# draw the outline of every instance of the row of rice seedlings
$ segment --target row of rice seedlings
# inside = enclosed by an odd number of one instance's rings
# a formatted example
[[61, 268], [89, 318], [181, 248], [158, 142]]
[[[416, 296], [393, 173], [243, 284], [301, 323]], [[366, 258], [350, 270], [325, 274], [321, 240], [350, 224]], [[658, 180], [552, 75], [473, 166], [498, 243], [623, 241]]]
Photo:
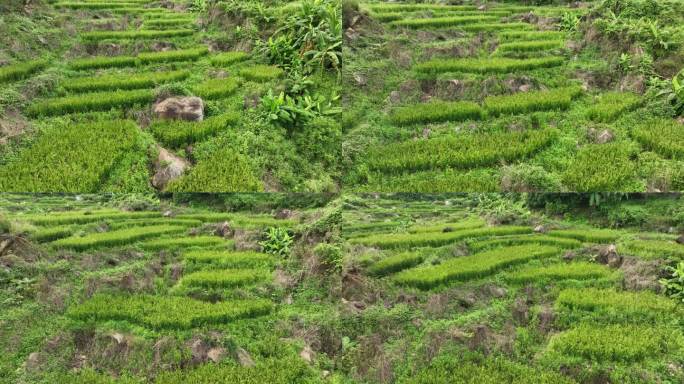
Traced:
[[224, 79], [213, 79], [207, 80], [193, 87], [193, 92], [204, 99], [211, 99], [209, 100], [225, 98], [233, 94], [237, 90], [239, 83], [236, 79], [230, 78]]
[[150, 211], [127, 212], [116, 210], [101, 210], [91, 211], [86, 211], [51, 212], [50, 215], [36, 214], [17, 216], [18, 219], [29, 222], [35, 225], [48, 226], [71, 224], [83, 224], [101, 221], [114, 220], [143, 219], [157, 218], [161, 217], [161, 213]]
[[109, 10], [108, 11], [115, 14], [134, 15], [142, 14], [143, 15], [150, 15], [156, 17], [163, 15], [167, 15], [175, 17], [180, 14], [165, 8], [154, 8], [132, 7], [128, 7], [126, 8], [117, 8]]
[[495, 53], [520, 53], [535, 52], [563, 48], [566, 43], [562, 40], [536, 40], [532, 41], [519, 41], [503, 43], [498, 46]]
[[626, 254], [646, 259], [651, 259], [672, 258], [684, 260], [684, 246], [674, 241], [660, 240], [643, 240], [636, 239], [632, 240], [627, 240], [619, 244], [618, 251], [621, 254]]
[[127, 219], [123, 220], [119, 219], [113, 220], [104, 220], [109, 229], [117, 229], [140, 226], [163, 225], [163, 224], [190, 227], [200, 226], [203, 222], [201, 220], [168, 218], [146, 218], [142, 219]]
[[532, 233], [532, 229], [528, 227], [518, 226], [501, 226], [497, 227], [468, 229], [458, 231], [448, 232], [428, 232], [408, 234], [404, 233], [383, 234], [379, 234], [363, 237], [350, 239], [349, 243], [353, 245], [356, 244], [381, 248], [399, 248], [422, 247], [437, 247], [467, 239], [498, 236]]
[[579, 192], [613, 191], [617, 190], [626, 191], [630, 182], [635, 178], [636, 166], [631, 159], [637, 149], [627, 143], [617, 142], [612, 142], [605, 144], [592, 144], [586, 145], [579, 150], [574, 160], [562, 175], [562, 180], [569, 190]]
[[553, 67], [561, 65], [566, 61], [564, 57], [550, 56], [548, 57], [520, 59], [506, 58], [472, 58], [450, 59], [436, 59], [417, 64], [414, 68], [420, 73], [433, 74], [448, 72], [490, 73], [506, 73], [518, 71]]
[[567, 249], [578, 248], [583, 244], [579, 241], [574, 239], [570, 239], [551, 236], [539, 235], [527, 235], [523, 236], [517, 236], [497, 238], [489, 240], [474, 241], [467, 244], [471, 251], [479, 251], [485, 249], [506, 246], [528, 244], [551, 245], [563, 249]]
[[198, 250], [183, 253], [183, 259], [184, 263], [188, 269], [207, 268], [205, 267], [219, 268], [270, 267], [274, 262], [272, 256], [263, 253], [251, 251], [234, 252]]
[[106, 10], [121, 8], [126, 8], [135, 7], [139, 5], [139, 3], [133, 2], [58, 2], [53, 5], [58, 8], [79, 9]]
[[499, 20], [500, 16], [483, 16], [478, 15], [474, 16], [460, 16], [444, 17], [424, 18], [406, 19], [396, 20], [389, 23], [389, 25], [396, 27], [405, 27], [414, 29], [427, 28], [440, 28], [458, 26], [467, 24], [484, 23], [493, 22]]
[[582, 93], [581, 87], [577, 86], [571, 86], [547, 91], [541, 91], [519, 92], [511, 95], [489, 96], [484, 99], [483, 105], [487, 112], [495, 116], [506, 114], [520, 114], [538, 111], [559, 110], [563, 110], [569, 108], [573, 99]]
[[0, 82], [14, 81], [23, 79], [40, 70], [47, 66], [47, 61], [41, 60], [35, 60], [26, 62], [4, 66], [0, 66]]
[[155, 98], [155, 94], [154, 90], [144, 89], [142, 90], [121, 90], [110, 92], [102, 92], [88, 93], [71, 96], [46, 99], [33, 104], [26, 110], [27, 114], [32, 117], [62, 115], [72, 113], [79, 113], [97, 111], [107, 111], [113, 108], [118, 108], [131, 107], [152, 102]]
[[520, 40], [524, 41], [543, 40], [563, 40], [567, 37], [567, 33], [560, 31], [506, 31], [498, 33], [499, 40], [506, 41]]
[[240, 121], [240, 114], [236, 112], [230, 112], [221, 115], [209, 117], [201, 122], [190, 122], [178, 120], [158, 120], [153, 122], [148, 128], [151, 133], [162, 143], [167, 146], [178, 148], [202, 141], [217, 134]]
[[128, 228], [106, 232], [88, 234], [81, 237], [74, 236], [57, 240], [51, 243], [56, 248], [79, 250], [84, 250], [102, 247], [108, 247], [126, 245], [148, 238], [157, 237], [164, 234], [179, 233], [185, 231], [186, 227], [182, 226], [164, 225], [157, 225], [155, 226], [149, 226]]
[[676, 159], [684, 159], [684, 126], [673, 119], [667, 119], [664, 118], [647, 121], [646, 123], [636, 126], [631, 133], [633, 138], [637, 141], [644, 147], [657, 153], [664, 157]]
[[511, 31], [530, 30], [535, 27], [531, 24], [519, 22], [512, 23], [477, 23], [461, 25], [456, 27], [456, 29], [461, 30], [465, 32], [492, 32], [492, 33], [504, 31]]
[[371, 265], [368, 269], [368, 274], [376, 276], [383, 276], [395, 273], [405, 269], [411, 268], [423, 262], [424, 258], [422, 255], [411, 252], [406, 252], [387, 257]]
[[608, 243], [616, 241], [623, 233], [619, 231], [608, 229], [601, 229], [593, 228], [591, 229], [573, 229], [555, 230], [548, 232], [548, 236], [574, 239], [588, 243]]
[[373, 12], [410, 12], [426, 10], [440, 11], [447, 10], [459, 11], [472, 10], [477, 10], [477, 6], [467, 5], [452, 5], [430, 4], [395, 4], [382, 3], [378, 4], [369, 4], [365, 6]]
[[548, 266], [537, 266], [525, 267], [519, 270], [506, 274], [505, 280], [517, 283], [538, 282], [546, 282], [550, 280], [554, 281], [567, 279], [578, 280], [598, 279], [610, 277], [613, 273], [610, 269], [600, 264], [585, 262], [576, 262], [572, 263], [567, 263], [555, 264]]
[[194, 34], [194, 30], [188, 29], [175, 29], [171, 30], [146, 30], [124, 31], [96, 31], [83, 33], [79, 36], [84, 40], [91, 41], [111, 40], [130, 39], [152, 39], [172, 37], [190, 36]]
[[245, 52], [237, 51], [232, 51], [230, 52], [224, 52], [211, 56], [210, 61], [212, 65], [217, 66], [229, 66], [236, 63], [249, 59], [249, 54]]
[[495, 171], [487, 169], [478, 169], [466, 171], [447, 169], [415, 172], [417, 171], [409, 171], [398, 175], [394, 174], [390, 175], [380, 172], [372, 172], [368, 174], [368, 182], [353, 189], [358, 192], [378, 192], [409, 191], [430, 193], [459, 191], [464, 192], [495, 192], [500, 190], [500, 178]]
[[145, 146], [141, 141], [140, 130], [134, 122], [115, 120], [80, 124], [74, 124], [48, 130], [40, 134], [30, 145], [0, 167], [0, 190], [8, 192], [16, 191], [27, 192], [96, 192], [111, 170], [125, 154], [145, 150]]
[[201, 287], [202, 288], [231, 288], [263, 282], [267, 281], [270, 277], [270, 271], [261, 269], [225, 269], [221, 270], [204, 270], [190, 273], [183, 276], [177, 286], [183, 288]]
[[[473, 17], [477, 16], [482, 17], [495, 17], [499, 18], [510, 15], [512, 12], [508, 10], [491, 10], [487, 11], [471, 10], [462, 10], [460, 11], [456, 11], [440, 12], [438, 15], [439, 18], [452, 17], [460, 17], [469, 16]], [[388, 22], [405, 19], [419, 19], [422, 15], [422, 11], [416, 12], [374, 12], [369, 15], [374, 19], [383, 22]]]
[[380, 170], [386, 172], [400, 172], [406, 170], [427, 170], [437, 168], [471, 168], [524, 158], [549, 145], [557, 137], [557, 131], [553, 129], [529, 130], [519, 132], [498, 132], [482, 134], [474, 134], [470, 133], [425, 140], [414, 140], [390, 144], [372, 149], [367, 156], [368, 164], [371, 169]]
[[255, 192], [263, 190], [263, 185], [256, 175], [247, 157], [229, 148], [220, 148], [207, 157], [202, 159], [186, 174], [181, 178], [173, 181], [168, 185], [167, 190], [178, 192]]
[[190, 18], [185, 17], [181, 18], [173, 18], [154, 20], [145, 20], [141, 26], [146, 29], [165, 28], [175, 28], [183, 26], [190, 27], [194, 25], [197, 19], [193, 18]]
[[51, 242], [63, 238], [68, 237], [72, 235], [74, 230], [71, 226], [57, 226], [53, 227], [48, 227], [40, 228], [30, 234], [31, 239], [38, 242]]
[[506, 267], [527, 262], [533, 259], [553, 256], [559, 253], [559, 248], [547, 246], [523, 245], [496, 249], [467, 256], [450, 259], [438, 265], [413, 268], [400, 272], [393, 277], [396, 283], [422, 289], [429, 289], [450, 284], [457, 281], [464, 281], [488, 276]]
[[159, 72], [151, 72], [132, 74], [125, 74], [105, 75], [94, 77], [71, 78], [67, 79], [63, 82], [62, 87], [68, 91], [73, 92], [106, 91], [104, 90], [127, 90], [145, 88], [152, 88], [161, 84], [168, 82], [183, 80], [190, 76], [190, 71], [184, 70], [179, 71]]
[[241, 69], [239, 73], [242, 77], [250, 81], [259, 82], [264, 82], [272, 80], [278, 78], [282, 76], [284, 72], [283, 70], [275, 66], [263, 65], [254, 65], [247, 68]]
[[200, 247], [207, 247], [223, 245], [227, 247], [232, 247], [233, 243], [234, 242], [225, 240], [223, 238], [216, 236], [208, 236], [203, 236], [181, 237], [150, 240], [141, 243], [141, 247], [146, 250], [154, 251], [179, 249], [183, 248]]
[[242, 318], [248, 318], [265, 315], [271, 312], [273, 305], [269, 300], [235, 300], [212, 303], [192, 299], [188, 297], [144, 295], [106, 295], [98, 294], [81, 304], [72, 307], [66, 312], [69, 317], [85, 321], [92, 321], [101, 322], [113, 320], [124, 321], [149, 327], [155, 329], [186, 329], [208, 325], [225, 323]]
[[471, 102], [455, 102], [431, 101], [431, 102], [407, 106], [396, 109], [390, 114], [390, 120], [397, 125], [409, 125], [421, 123], [425, 123], [449, 121], [477, 120], [483, 118], [483, 112], [478, 104]]
[[208, 53], [208, 49], [205, 47], [188, 49], [168, 51], [140, 53], [137, 57], [131, 56], [114, 56], [112, 57], [104, 56], [73, 60], [68, 64], [72, 69], [79, 70], [108, 68], [123, 67], [127, 67], [139, 65], [144, 65], [153, 63], [176, 62], [196, 60]]
[[598, 101], [591, 106], [587, 111], [587, 117], [593, 121], [602, 122], [610, 122], [616, 119], [621, 115], [638, 107], [642, 102], [641, 97], [633, 93], [625, 92], [608, 92], [599, 96]]
[[414, 225], [408, 229], [409, 233], [444, 232], [451, 232], [459, 230], [479, 228], [486, 226], [486, 221], [479, 217], [472, 217], [458, 222], [452, 223], [428, 224], [418, 224]]
[[342, 227], [342, 231], [345, 237], [349, 238], [352, 237], [364, 236], [371, 232], [384, 232], [391, 231], [402, 225], [402, 223], [395, 221], [385, 221], [381, 222], [375, 222], [360, 224], [346, 224]]
[[641, 325], [597, 325], [581, 324], [569, 330], [552, 336], [549, 342], [548, 349], [559, 354], [583, 358], [593, 362], [607, 362], [611, 363], [624, 362], [635, 362], [658, 356], [662, 358], [673, 355], [679, 355], [683, 352], [684, 338], [679, 331], [667, 328], [657, 328]]

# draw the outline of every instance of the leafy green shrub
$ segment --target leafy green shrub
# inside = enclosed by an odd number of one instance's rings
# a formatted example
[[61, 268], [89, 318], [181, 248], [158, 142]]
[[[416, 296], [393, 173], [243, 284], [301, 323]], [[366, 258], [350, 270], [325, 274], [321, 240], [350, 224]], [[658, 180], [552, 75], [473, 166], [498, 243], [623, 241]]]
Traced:
[[167, 190], [178, 192], [238, 192], [260, 191], [263, 189], [263, 185], [253, 173], [251, 165], [245, 156], [229, 148], [222, 148], [201, 159], [190, 172], [179, 179], [169, 183]]
[[141, 64], [145, 64], [167, 62], [189, 61], [196, 60], [208, 53], [208, 50], [205, 46], [200, 48], [168, 51], [154, 52], [140, 53], [137, 58]]
[[565, 43], [563, 40], [536, 40], [532, 41], [519, 41], [503, 43], [497, 46], [496, 53], [516, 53], [533, 52], [563, 48]]
[[268, 270], [256, 269], [226, 269], [224, 270], [209, 270], [194, 272], [183, 276], [179, 282], [179, 286], [184, 287], [225, 288], [232, 288], [268, 280], [270, 274]]
[[621, 191], [635, 178], [636, 167], [630, 158], [634, 152], [633, 148], [623, 143], [614, 142], [605, 144], [592, 144], [584, 146], [579, 150], [575, 159], [562, 176], [563, 181], [570, 190], [578, 192]]
[[115, 56], [111, 57], [107, 56], [96, 56], [87, 58], [73, 60], [69, 62], [69, 67], [75, 70], [83, 70], [92, 69], [109, 68], [128, 67], [136, 65], [136, 58], [132, 56]]
[[197, 250], [183, 253], [183, 260], [186, 265], [192, 268], [197, 267], [237, 268], [248, 267], [264, 267], [272, 265], [274, 261], [272, 257], [264, 253], [249, 251], [236, 252]]
[[211, 117], [199, 122], [190, 122], [178, 120], [158, 120], [153, 122], [148, 128], [156, 138], [162, 143], [167, 146], [178, 148], [199, 142], [217, 134], [238, 122], [240, 118], [240, 114], [235, 112], [231, 112], [220, 115]]
[[314, 249], [314, 253], [323, 266], [325, 266], [329, 272], [341, 272], [343, 265], [343, 255], [342, 251], [339, 246], [331, 244], [325, 243], [319, 243]]
[[150, 240], [142, 243], [141, 247], [147, 250], [162, 250], [166, 249], [168, 250], [182, 248], [199, 247], [203, 247], [223, 245], [227, 246], [232, 245], [232, 241], [227, 241], [220, 237], [214, 236], [196, 236], [192, 237], [181, 237], [169, 239], [168, 238], [164, 239]]
[[144, 90], [133, 90], [108, 92], [90, 93], [79, 95], [48, 99], [32, 104], [27, 110], [28, 114], [35, 117], [40, 116], [46, 116], [97, 111], [105, 111], [115, 108], [131, 107], [140, 104], [152, 102], [155, 98], [153, 90], [142, 89]]
[[377, 276], [383, 276], [398, 272], [405, 269], [411, 268], [423, 262], [424, 258], [421, 255], [411, 252], [410, 252], [393, 255], [385, 258], [371, 265], [368, 269], [369, 274]]
[[19, 153], [17, 157], [0, 166], [0, 189], [4, 191], [43, 192], [57, 191], [62, 192], [77, 192], [81, 193], [97, 191], [103, 180], [111, 169], [116, 165], [119, 158], [126, 153], [146, 150], [140, 140], [140, 130], [133, 121], [115, 120], [82, 124], [72, 124], [53, 128], [40, 134], [31, 145]]
[[234, 52], [226, 52], [220, 53], [215, 55], [210, 58], [212, 65], [217, 66], [229, 66], [236, 63], [249, 59], [249, 54], [245, 52], [236, 51]]
[[597, 103], [593, 104], [587, 111], [587, 117], [593, 121], [602, 122], [610, 122], [618, 118], [621, 114], [634, 109], [640, 105], [642, 101], [640, 96], [632, 93], [608, 92], [600, 96]]
[[398, 20], [390, 22], [389, 25], [397, 27], [404, 27], [416, 29], [425, 28], [430, 28], [455, 27], [466, 24], [494, 22], [501, 18], [497, 16], [484, 16], [476, 15], [474, 16], [463, 16], [441, 17], [428, 18], [406, 19]]
[[450, 232], [431, 232], [408, 234], [399, 233], [389, 234], [378, 234], [364, 237], [354, 238], [349, 240], [349, 244], [360, 244], [368, 246], [373, 246], [381, 248], [403, 248], [423, 246], [440, 246], [456, 242], [461, 240], [473, 238], [531, 233], [532, 229], [528, 227], [512, 226], [501, 226], [499, 227], [468, 229]]
[[555, 230], [548, 233], [549, 236], [575, 239], [583, 242], [596, 243], [606, 243], [613, 242], [619, 238], [622, 234], [621, 232], [608, 229], [567, 229], [565, 230]]
[[185, 231], [186, 228], [182, 226], [162, 225], [155, 226], [135, 227], [99, 233], [93, 233], [80, 237], [76, 236], [65, 238], [51, 242], [55, 248], [62, 248], [78, 250], [84, 250], [107, 246], [109, 247], [113, 246], [128, 245], [147, 238], [154, 237], [164, 234], [179, 233]]
[[680, 302], [684, 302], [684, 262], [679, 261], [675, 267], [666, 266], [666, 270], [668, 273], [668, 277], [660, 279], [659, 281], [665, 292], [668, 296]]
[[141, 295], [118, 296], [110, 295], [96, 295], [83, 303], [70, 308], [67, 312], [68, 316], [85, 321], [98, 321], [120, 320], [142, 325], [156, 329], [174, 328], [185, 329], [212, 324], [226, 323], [241, 318], [248, 318], [268, 314], [272, 309], [272, 303], [267, 300], [236, 300], [211, 303], [200, 301], [185, 297]]
[[634, 128], [631, 135], [644, 147], [668, 158], [679, 159], [684, 159], [684, 126], [671, 119], [659, 119], [649, 121]]
[[0, 66], [0, 83], [3, 82], [18, 80], [25, 78], [38, 71], [42, 69], [47, 66], [47, 61], [41, 60], [31, 61], [22, 63], [4, 66]]
[[670, 258], [684, 260], [684, 246], [679, 244], [674, 241], [658, 240], [636, 240], [627, 240], [618, 244], [618, 252], [621, 254], [626, 254], [646, 259], [657, 259]]
[[84, 92], [114, 90], [127, 90], [145, 88], [152, 88], [163, 83], [181, 80], [185, 79], [190, 76], [190, 72], [185, 70], [180, 71], [162, 72], [152, 72], [133, 74], [109, 75], [102, 75], [95, 77], [71, 78], [65, 80], [62, 85], [67, 91], [76, 92]]
[[250, 81], [260, 82], [264, 82], [272, 80], [279, 77], [283, 75], [284, 71], [276, 66], [260, 65], [254, 65], [249, 67], [241, 69], [239, 75]]
[[550, 129], [543, 130], [529, 130], [521, 132], [499, 132], [483, 134], [465, 134], [425, 140], [415, 140], [399, 143], [394, 143], [371, 149], [367, 157], [368, 165], [373, 169], [392, 172], [400, 172], [406, 170], [416, 170], [440, 168], [469, 168], [493, 164], [503, 161], [511, 161], [526, 157], [548, 145], [557, 137], [557, 131]]
[[570, 106], [572, 99], [580, 95], [582, 91], [580, 87], [568, 87], [545, 91], [519, 92], [511, 95], [493, 96], [489, 96], [484, 99], [484, 108], [492, 115], [529, 113], [537, 111], [556, 110], [562, 110], [566, 109]]
[[523, 236], [516, 236], [497, 238], [489, 240], [482, 240], [470, 242], [468, 244], [469, 249], [473, 251], [479, 251], [483, 249], [493, 248], [505, 246], [529, 244], [537, 244], [554, 246], [563, 249], [577, 248], [581, 246], [581, 242], [573, 239], [565, 239], [557, 237], [541, 235], [527, 235]]
[[621, 205], [608, 210], [606, 217], [612, 227], [639, 226], [647, 222], [650, 213], [644, 208], [640, 206]]
[[338, 167], [341, 156], [341, 149], [342, 135], [341, 126], [338, 120], [332, 117], [324, 116], [316, 116], [305, 123], [301, 130], [297, 130], [293, 133], [292, 140], [296, 145], [299, 153], [301, 153], [308, 159], [313, 162], [322, 162], [325, 166], [334, 167]]
[[279, 227], [270, 227], [264, 232], [265, 239], [259, 243], [266, 253], [281, 257], [288, 257], [290, 252], [290, 247], [292, 244], [294, 239], [290, 234], [287, 229]]
[[228, 97], [236, 91], [239, 85], [238, 81], [234, 79], [229, 78], [227, 79], [211, 79], [197, 85], [193, 89], [196, 95], [206, 99], [219, 99]]
[[527, 267], [508, 274], [505, 277], [506, 280], [519, 283], [523, 283], [533, 281], [554, 281], [564, 279], [574, 279], [579, 280], [604, 278], [610, 276], [612, 272], [606, 267], [600, 264], [584, 262], [576, 262], [572, 263], [555, 264], [548, 266], [543, 266]]
[[405, 270], [395, 275], [394, 279], [397, 283], [424, 289], [429, 289], [456, 281], [463, 281], [488, 276], [503, 268], [513, 265], [523, 263], [536, 258], [548, 257], [558, 254], [560, 250], [556, 247], [532, 245], [523, 245], [496, 249], [458, 258], [450, 259], [436, 266], [421, 267]]
[[483, 117], [483, 112], [479, 106], [472, 102], [455, 102], [431, 101], [431, 102], [403, 107], [394, 110], [390, 116], [390, 120], [395, 124], [400, 125], [410, 125], [420, 123], [426, 123], [448, 121], [461, 121], [470, 119], [477, 120]]
[[435, 59], [415, 65], [414, 69], [420, 73], [435, 74], [446, 72], [494, 73], [504, 73], [541, 68], [547, 68], [561, 65], [567, 60], [562, 57], [551, 56], [547, 57], [523, 59], [501, 58], [488, 58], [484, 59], [478, 58], [450, 59]]

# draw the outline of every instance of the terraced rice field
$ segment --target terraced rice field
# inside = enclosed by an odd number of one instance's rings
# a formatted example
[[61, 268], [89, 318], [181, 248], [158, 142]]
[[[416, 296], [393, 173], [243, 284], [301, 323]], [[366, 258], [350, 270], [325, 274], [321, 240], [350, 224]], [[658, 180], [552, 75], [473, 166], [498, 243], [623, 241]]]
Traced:
[[[610, 2], [590, 2], [575, 6], [564, 4], [533, 6], [521, 2], [442, 4], [418, 4], [376, 1], [359, 3], [346, 35], [345, 112], [345, 150], [354, 163], [344, 177], [349, 190], [370, 192], [531, 191], [612, 191], [681, 190], [684, 180], [680, 151], [683, 142], [681, 121], [676, 120], [667, 102], [654, 96], [643, 84], [628, 83], [636, 74], [618, 68], [616, 55], [608, 54], [607, 39], [599, 40], [590, 25], [596, 20], [599, 29], [611, 23], [598, 17], [611, 9]], [[676, 47], [661, 55], [680, 62], [674, 67], [681, 68], [681, 58]], [[663, 24], [672, 24], [671, 19], [661, 18]], [[601, 82], [594, 81], [600, 72]], [[623, 61], [632, 57], [625, 53]]]

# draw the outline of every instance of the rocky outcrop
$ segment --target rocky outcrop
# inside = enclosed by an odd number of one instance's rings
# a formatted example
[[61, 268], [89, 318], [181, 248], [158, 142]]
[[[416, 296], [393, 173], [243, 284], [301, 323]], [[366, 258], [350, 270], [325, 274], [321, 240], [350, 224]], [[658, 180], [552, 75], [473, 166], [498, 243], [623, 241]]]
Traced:
[[164, 119], [173, 119], [189, 121], [202, 121], [204, 117], [204, 104], [202, 99], [198, 97], [171, 97], [157, 103], [154, 107], [154, 113], [156, 117]]

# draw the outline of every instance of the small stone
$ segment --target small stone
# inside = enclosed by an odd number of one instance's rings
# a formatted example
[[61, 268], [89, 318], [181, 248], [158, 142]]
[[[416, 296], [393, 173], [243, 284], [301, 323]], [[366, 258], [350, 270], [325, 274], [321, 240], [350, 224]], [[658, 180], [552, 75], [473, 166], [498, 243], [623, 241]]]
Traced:
[[219, 348], [212, 348], [207, 352], [207, 356], [212, 362], [217, 363], [218, 363], [224, 359], [225, 355], [226, 352], [224, 348], [223, 348], [217, 347]]
[[299, 354], [302, 359], [309, 363], [313, 362], [314, 354], [313, 350], [308, 346], [306, 346]]
[[198, 97], [170, 97], [156, 104], [153, 110], [156, 116], [163, 119], [175, 119], [189, 121], [202, 121], [204, 117], [204, 104], [202, 99]]
[[255, 364], [249, 353], [245, 350], [243, 348], [239, 347], [236, 352], [238, 361], [242, 367], [251, 367], [255, 366]]

